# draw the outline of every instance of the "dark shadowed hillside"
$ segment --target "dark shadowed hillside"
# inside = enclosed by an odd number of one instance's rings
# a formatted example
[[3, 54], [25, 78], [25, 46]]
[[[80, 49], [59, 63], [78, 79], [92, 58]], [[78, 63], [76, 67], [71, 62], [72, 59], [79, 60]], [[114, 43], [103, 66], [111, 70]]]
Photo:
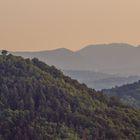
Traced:
[[63, 75], [63, 73], [55, 68], [49, 66], [35, 58], [31, 60], [29, 59], [24, 59], [21, 57], [16, 57], [12, 55], [3, 54], [0, 58], [0, 139], [3, 140], [83, 140], [130, 140], [140, 140], [140, 111], [126, 106], [120, 103], [119, 100], [113, 97], [112, 98], [108, 98], [102, 94], [95, 91], [95, 90], [87, 88], [87, 86], [83, 84], [80, 84], [75, 80]]
[[103, 90], [103, 92], [111, 96], [115, 96], [119, 97], [122, 101], [129, 105], [140, 108], [140, 81], [136, 82], [132, 84], [129, 84], [114, 88], [105, 90]]

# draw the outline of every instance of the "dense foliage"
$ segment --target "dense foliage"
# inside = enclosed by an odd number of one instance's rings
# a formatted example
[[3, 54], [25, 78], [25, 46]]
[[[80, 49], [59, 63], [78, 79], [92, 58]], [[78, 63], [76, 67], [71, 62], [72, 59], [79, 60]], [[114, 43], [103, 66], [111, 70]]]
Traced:
[[75, 80], [63, 75], [63, 73], [52, 66], [52, 67], [49, 66], [35, 58], [31, 60], [20, 57], [16, 57], [10, 54], [8, 55], [0, 55], [0, 140], [83, 140], [140, 140], [140, 111], [123, 105], [115, 98], [113, 97], [109, 99], [101, 93], [97, 93], [95, 90], [87, 88], [87, 86], [80, 84]]
[[118, 87], [117, 87], [110, 89], [103, 90], [103, 92], [109, 95], [110, 96], [116, 96], [120, 98], [120, 100], [127, 104], [132, 106], [135, 107], [140, 108], [140, 81], [130, 84], [125, 85]]

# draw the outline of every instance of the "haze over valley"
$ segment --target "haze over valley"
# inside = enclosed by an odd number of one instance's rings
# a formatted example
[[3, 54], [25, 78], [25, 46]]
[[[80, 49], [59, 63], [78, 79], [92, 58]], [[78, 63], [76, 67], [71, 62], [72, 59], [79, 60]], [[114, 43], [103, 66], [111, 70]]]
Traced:
[[53, 50], [34, 52], [12, 52], [12, 54], [22, 56], [26, 58], [32, 58], [36, 57], [50, 65], [53, 65], [58, 68], [62, 70], [67, 75], [68, 75], [73, 78], [78, 80], [79, 82], [87, 84], [88, 86], [97, 90], [105, 89], [123, 85], [123, 84], [132, 83], [137, 81], [140, 80], [140, 66], [138, 62], [139, 59], [140, 61], [140, 47], [135, 47], [129, 44], [121, 43], [113, 43], [111, 44], [105, 44], [91, 45], [84, 47], [84, 48], [77, 51], [73, 51], [63, 48], [61, 48]]

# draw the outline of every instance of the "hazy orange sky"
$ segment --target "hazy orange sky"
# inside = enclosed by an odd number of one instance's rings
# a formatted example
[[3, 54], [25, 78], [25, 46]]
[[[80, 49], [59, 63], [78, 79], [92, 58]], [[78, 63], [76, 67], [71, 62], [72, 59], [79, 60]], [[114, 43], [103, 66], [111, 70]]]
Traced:
[[107, 43], [118, 42], [124, 42], [136, 45], [140, 44], [140, 0], [0, 0], [0, 49], [15, 50], [26, 50], [33, 51], [40, 50], [45, 50], [64, 47], [72, 50], [76, 50], [81, 48], [89, 44]]

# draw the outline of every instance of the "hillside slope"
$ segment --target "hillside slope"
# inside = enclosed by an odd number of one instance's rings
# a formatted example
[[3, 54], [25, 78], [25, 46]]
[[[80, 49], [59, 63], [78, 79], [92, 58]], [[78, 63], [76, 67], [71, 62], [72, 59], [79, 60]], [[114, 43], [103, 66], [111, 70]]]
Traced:
[[122, 101], [129, 105], [140, 108], [140, 81], [130, 84], [128, 84], [118, 87], [116, 87], [111, 89], [103, 90], [104, 93], [109, 95], [111, 96], [115, 96], [119, 97]]
[[55, 68], [49, 66], [35, 58], [32, 60], [28, 59], [24, 59], [21, 57], [16, 57], [10, 54], [0, 56], [0, 139], [3, 140], [61, 140], [95, 140], [93, 139], [100, 140], [140, 140], [140, 111], [123, 105], [115, 98], [110, 99], [100, 93], [98, 93], [94, 90], [88, 88], [84, 85], [80, 84], [75, 80], [63, 75], [63, 73]]

